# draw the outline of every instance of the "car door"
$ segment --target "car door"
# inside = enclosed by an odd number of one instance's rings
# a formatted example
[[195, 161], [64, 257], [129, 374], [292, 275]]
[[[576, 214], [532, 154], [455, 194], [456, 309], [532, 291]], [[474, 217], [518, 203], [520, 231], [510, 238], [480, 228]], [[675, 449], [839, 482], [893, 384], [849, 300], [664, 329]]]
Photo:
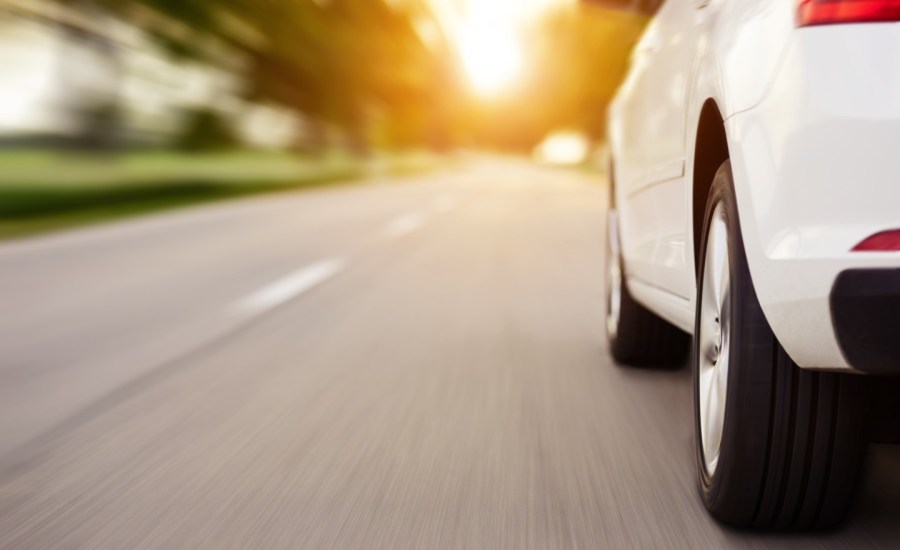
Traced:
[[622, 219], [623, 249], [630, 276], [689, 300], [694, 282], [688, 247], [688, 210], [685, 175], [686, 142], [685, 138], [690, 77], [698, 40], [695, 14], [698, 4], [706, 0], [665, 0], [635, 50], [632, 69], [633, 87], [628, 116], [631, 131], [628, 136], [626, 165], [620, 172], [622, 181], [619, 185], [619, 206], [623, 211]]

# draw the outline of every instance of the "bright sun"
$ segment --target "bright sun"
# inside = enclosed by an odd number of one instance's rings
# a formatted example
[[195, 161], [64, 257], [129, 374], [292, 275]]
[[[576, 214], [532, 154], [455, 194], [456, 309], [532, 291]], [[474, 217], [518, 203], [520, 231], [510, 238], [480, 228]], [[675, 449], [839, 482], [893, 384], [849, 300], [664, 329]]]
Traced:
[[441, 25], [455, 44], [468, 80], [475, 92], [483, 96], [497, 95], [515, 86], [527, 68], [527, 62], [522, 33], [526, 27], [549, 8], [574, 4], [576, 0], [428, 0], [434, 9]]
[[475, 91], [483, 95], [494, 95], [513, 84], [520, 75], [524, 64], [522, 46], [517, 35], [510, 29], [498, 28], [485, 24], [474, 24], [461, 28], [458, 37], [459, 49], [464, 69]]

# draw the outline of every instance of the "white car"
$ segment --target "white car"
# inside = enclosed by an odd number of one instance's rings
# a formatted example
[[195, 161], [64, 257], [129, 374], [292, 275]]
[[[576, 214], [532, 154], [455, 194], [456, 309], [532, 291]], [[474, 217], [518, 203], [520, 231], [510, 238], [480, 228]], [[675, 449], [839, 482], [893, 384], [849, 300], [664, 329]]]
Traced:
[[703, 502], [714, 516], [732, 525], [805, 530], [835, 525], [846, 515], [865, 449], [873, 376], [900, 373], [900, 0], [588, 0], [593, 3], [647, 10], [654, 15], [633, 53], [630, 71], [609, 109], [610, 192], [607, 326], [611, 353], [620, 364], [680, 363], [692, 344], [699, 483]]

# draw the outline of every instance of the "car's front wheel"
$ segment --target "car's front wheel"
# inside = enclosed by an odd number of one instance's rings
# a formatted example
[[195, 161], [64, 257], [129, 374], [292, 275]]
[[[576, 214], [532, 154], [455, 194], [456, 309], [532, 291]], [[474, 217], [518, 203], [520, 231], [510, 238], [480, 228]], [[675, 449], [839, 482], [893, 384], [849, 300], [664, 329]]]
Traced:
[[697, 451], [701, 497], [712, 515], [732, 525], [785, 529], [806, 529], [833, 526], [844, 518], [850, 502], [862, 460], [865, 445], [864, 430], [867, 399], [866, 380], [857, 376], [807, 371], [796, 366], [778, 342], [766, 320], [754, 290], [744, 250], [733, 188], [730, 162], [725, 162], [717, 172], [707, 204], [698, 273], [698, 292], [693, 360]]

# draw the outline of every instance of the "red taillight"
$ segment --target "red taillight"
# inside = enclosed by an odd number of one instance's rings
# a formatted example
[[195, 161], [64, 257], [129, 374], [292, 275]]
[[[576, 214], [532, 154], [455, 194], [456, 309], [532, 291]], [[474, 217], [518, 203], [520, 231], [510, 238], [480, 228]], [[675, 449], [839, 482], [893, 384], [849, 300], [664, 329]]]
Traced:
[[798, 0], [798, 26], [826, 25], [830, 24], [896, 21], [900, 20], [900, 0]]
[[852, 250], [855, 251], [900, 251], [900, 230], [892, 230], [875, 234], [867, 238], [855, 246]]

